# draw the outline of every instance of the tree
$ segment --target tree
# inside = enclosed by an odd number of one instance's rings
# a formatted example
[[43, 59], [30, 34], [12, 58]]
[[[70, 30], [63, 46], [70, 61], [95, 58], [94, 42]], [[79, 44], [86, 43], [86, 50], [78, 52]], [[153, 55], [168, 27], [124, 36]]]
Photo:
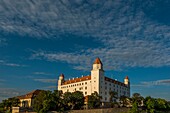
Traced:
[[144, 102], [146, 102], [145, 105], [146, 103], [147, 112], [150, 113], [154, 113], [155, 111], [155, 103], [156, 105], [155, 99], [151, 98], [146, 98], [148, 99]]
[[123, 95], [123, 96], [120, 97], [120, 105], [121, 103], [124, 108], [127, 104], [127, 97]]
[[68, 110], [72, 108], [73, 104], [72, 106], [72, 101], [74, 101], [72, 97], [72, 93], [70, 92], [65, 92], [63, 95], [63, 103], [65, 107], [64, 109]]
[[137, 102], [138, 107], [139, 106], [142, 106], [144, 99], [139, 93], [134, 93], [132, 97], [132, 102], [134, 102], [132, 103]]
[[156, 109], [161, 110], [166, 110], [168, 108], [167, 103], [167, 101], [163, 99], [159, 98], [157, 99], [156, 100]]
[[12, 107], [18, 107], [20, 103], [20, 100], [18, 98], [14, 97], [13, 98], [9, 98], [5, 100], [2, 101], [2, 104], [4, 108], [4, 110], [12, 111]]
[[100, 96], [99, 95], [97, 92], [96, 92], [92, 93], [92, 94], [88, 96], [88, 103], [87, 101], [89, 108], [95, 108], [100, 107], [100, 100], [103, 98]]
[[84, 97], [83, 92], [77, 91], [72, 93], [73, 99], [74, 100], [73, 103], [74, 106], [73, 109], [78, 109], [82, 108], [82, 107], [84, 104]]
[[42, 91], [35, 97], [33, 106], [34, 110], [35, 111], [39, 113], [42, 108], [43, 110], [43, 103], [45, 99], [46, 91]]
[[132, 107], [130, 111], [130, 113], [139, 113], [137, 102], [135, 101], [132, 105]]
[[84, 96], [82, 92], [78, 91], [72, 93], [70, 92], [68, 92], [64, 93], [63, 97], [64, 101], [65, 109], [80, 109], [84, 104]]

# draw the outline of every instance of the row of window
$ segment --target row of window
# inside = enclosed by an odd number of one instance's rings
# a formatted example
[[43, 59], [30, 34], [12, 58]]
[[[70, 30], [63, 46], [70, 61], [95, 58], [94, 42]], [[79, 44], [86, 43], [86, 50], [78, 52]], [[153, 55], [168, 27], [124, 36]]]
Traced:
[[[84, 89], [82, 88], [82, 87], [78, 89], [80, 90]], [[87, 91], [85, 91], [85, 95], [87, 95]], [[67, 89], [67, 92], [69, 92], [69, 89]], [[76, 91], [76, 88], [73, 90]], [[87, 89], [87, 87], [84, 88]]]
[[[128, 90], [128, 88], [120, 87], [120, 89], [124, 90]], [[107, 86], [105, 86], [106, 91], [107, 90]], [[111, 90], [111, 87], [108, 88]], [[112, 86], [115, 87], [115, 86], [116, 85]], [[102, 89], [102, 86], [101, 87]], [[118, 89], [118, 86], [117, 87]]]
[[[84, 83], [79, 83], [75, 84], [66, 86], [62, 86], [61, 88], [66, 88], [71, 87], [84, 85]], [[85, 82], [85, 85], [87, 85], [87, 82]]]

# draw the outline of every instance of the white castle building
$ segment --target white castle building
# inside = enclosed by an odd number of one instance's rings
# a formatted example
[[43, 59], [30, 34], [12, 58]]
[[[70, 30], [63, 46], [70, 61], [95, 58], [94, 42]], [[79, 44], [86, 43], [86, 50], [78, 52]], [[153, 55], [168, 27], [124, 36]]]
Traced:
[[94, 63], [93, 62], [93, 67], [91, 71], [91, 75], [85, 76], [83, 76], [79, 78], [74, 78], [67, 80], [64, 79], [64, 75], [62, 73], [59, 77], [58, 84], [58, 90], [62, 90], [64, 94], [66, 92], [82, 91], [84, 95], [84, 96], [91, 95], [91, 93], [98, 92], [99, 95], [103, 97], [102, 98], [101, 102], [109, 102], [109, 98], [110, 98], [109, 92], [112, 91], [117, 92], [118, 99], [121, 96], [125, 96], [130, 97], [130, 82], [128, 77], [127, 75], [124, 79], [124, 83], [107, 77], [104, 74], [103, 65], [100, 59], [98, 58], [97, 57]]

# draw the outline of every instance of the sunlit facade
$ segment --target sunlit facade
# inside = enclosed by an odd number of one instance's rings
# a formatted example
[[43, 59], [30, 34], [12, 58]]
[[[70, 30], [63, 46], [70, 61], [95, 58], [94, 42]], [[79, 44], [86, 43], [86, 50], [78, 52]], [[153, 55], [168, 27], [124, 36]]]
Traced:
[[58, 85], [58, 90], [62, 90], [64, 94], [66, 92], [82, 91], [84, 95], [84, 96], [91, 95], [91, 93], [98, 92], [99, 95], [103, 97], [102, 98], [101, 102], [109, 102], [110, 100], [109, 101], [110, 96], [109, 92], [112, 91], [117, 92], [117, 97], [124, 96], [130, 97], [130, 82], [128, 77], [127, 75], [124, 79], [124, 83], [110, 78], [105, 76], [104, 74], [103, 65], [100, 59], [98, 58], [96, 58], [95, 63], [94, 61], [93, 66], [91, 71], [91, 75], [83, 76], [78, 78], [74, 78], [67, 80], [64, 79], [64, 74], [62, 74], [59, 76]]

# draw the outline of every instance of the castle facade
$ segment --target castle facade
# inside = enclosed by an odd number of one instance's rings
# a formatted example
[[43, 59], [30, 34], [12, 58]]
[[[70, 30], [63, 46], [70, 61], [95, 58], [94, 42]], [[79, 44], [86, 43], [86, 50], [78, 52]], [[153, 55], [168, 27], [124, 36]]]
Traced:
[[64, 74], [62, 74], [59, 76], [58, 85], [58, 90], [62, 90], [64, 92], [62, 93], [69, 92], [79, 91], [83, 92], [84, 96], [86, 96], [90, 95], [96, 91], [102, 98], [101, 102], [109, 102], [110, 100], [109, 101], [110, 96], [109, 92], [112, 91], [117, 92], [117, 97], [119, 98], [122, 96], [130, 97], [130, 82], [128, 77], [127, 75], [124, 79], [124, 82], [121, 82], [117, 80], [109, 78], [104, 75], [103, 65], [100, 59], [98, 58], [96, 58], [91, 71], [91, 75], [79, 77], [80, 78], [74, 78], [67, 80], [64, 79]]

